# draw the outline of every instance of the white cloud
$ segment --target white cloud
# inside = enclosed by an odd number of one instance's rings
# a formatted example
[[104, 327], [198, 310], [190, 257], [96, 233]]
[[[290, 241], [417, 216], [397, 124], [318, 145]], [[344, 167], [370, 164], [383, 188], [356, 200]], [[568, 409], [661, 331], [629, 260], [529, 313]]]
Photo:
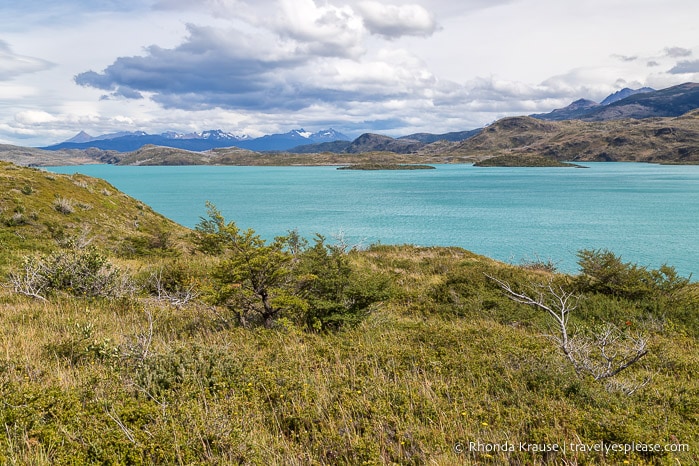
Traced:
[[342, 57], [358, 57], [365, 52], [362, 42], [364, 33], [362, 21], [349, 6], [337, 7], [327, 4], [318, 6], [314, 0], [280, 0], [275, 26], [277, 32], [284, 36], [295, 40], [309, 53], [321, 56]]
[[422, 6], [416, 4], [408, 5], [388, 5], [374, 1], [363, 1], [357, 6], [363, 17], [366, 27], [373, 33], [389, 38], [397, 38], [403, 36], [428, 36], [434, 33], [438, 27], [432, 14]]
[[52, 115], [47, 112], [38, 110], [30, 110], [17, 113], [14, 117], [15, 121], [23, 125], [36, 125], [48, 123], [52, 123], [57, 121], [56, 117]]
[[19, 84], [3, 82], [0, 82], [0, 99], [4, 100], [8, 103], [12, 102], [14, 104], [19, 101], [33, 97], [37, 93], [36, 89], [30, 86]]
[[669, 70], [669, 73], [674, 74], [699, 74], [699, 60], [684, 60], [677, 63], [673, 68]]
[[37, 58], [19, 55], [14, 53], [8, 44], [4, 41], [0, 40], [0, 81], [10, 79], [20, 75], [45, 70], [53, 65], [47, 61]]
[[686, 48], [678, 47], [666, 47], [665, 50], [665, 54], [670, 57], [676, 58], [683, 57], [688, 57], [692, 55], [692, 50]]
[[361, 130], [399, 135], [417, 131], [442, 132], [475, 128], [505, 115], [547, 112], [582, 97], [598, 101], [622, 87], [664, 87], [699, 78], [695, 57], [699, 56], [695, 19], [699, 14], [699, 3], [693, 0], [639, 0], [630, 10], [626, 0], [588, 0], [576, 3], [547, 0], [307, 0], [94, 0], [14, 2], [0, 20], [0, 139], [29, 138], [38, 146], [69, 138], [83, 128], [92, 134], [139, 129], [150, 132], [203, 130], [213, 128], [254, 135], [284, 131], [301, 126], [318, 130], [332, 125], [352, 135]]

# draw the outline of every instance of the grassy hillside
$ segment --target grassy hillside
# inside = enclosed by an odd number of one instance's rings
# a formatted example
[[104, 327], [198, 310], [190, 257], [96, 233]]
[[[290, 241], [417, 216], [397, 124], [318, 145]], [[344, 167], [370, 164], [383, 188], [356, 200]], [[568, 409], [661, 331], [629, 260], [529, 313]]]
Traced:
[[150, 207], [122, 193], [105, 181], [78, 174], [69, 176], [50, 173], [38, 169], [24, 168], [5, 162], [0, 162], [0, 243], [4, 251], [0, 258], [0, 271], [4, 271], [10, 262], [25, 254], [35, 251], [46, 251], [75, 239], [88, 238], [111, 252], [122, 255], [132, 255], [143, 252], [145, 246], [155, 246], [163, 252], [178, 250], [181, 244], [181, 237], [187, 230], [153, 211]]
[[[66, 237], [87, 225], [101, 256], [129, 287], [128, 292], [87, 295], [62, 281], [53, 283], [40, 301], [15, 292], [12, 286], [0, 287], [0, 464], [517, 464], [692, 464], [699, 461], [699, 342], [699, 289], [666, 270], [648, 271], [599, 252], [580, 256], [589, 274], [574, 277], [557, 274], [548, 263], [506, 265], [458, 248], [423, 248], [411, 246], [373, 246], [366, 250], [328, 249], [306, 246], [291, 236], [291, 251], [259, 243], [228, 225], [223, 234], [201, 232], [196, 243], [183, 230], [102, 181], [80, 176], [60, 176], [0, 164], [2, 189], [1, 258], [3, 284], [22, 269], [21, 255], [40, 254], [46, 265], [51, 253], [83, 262], [94, 259], [52, 233], [62, 228]], [[537, 283], [566, 288], [577, 305], [570, 315], [570, 331], [575, 340], [597, 345], [590, 337], [613, 325], [608, 351], [635, 351], [618, 345], [641, 336], [648, 354], [616, 376], [595, 380], [590, 370], [572, 364], [552, 338], [557, 333], [547, 312], [509, 300], [496, 279], [534, 296]], [[245, 261], [258, 272], [273, 263], [280, 268], [267, 277], [275, 282], [276, 304], [287, 307], [271, 327], [238, 325], [239, 307], [256, 297], [248, 292], [249, 277], [235, 265]], [[348, 305], [380, 285], [381, 292], [360, 321], [329, 327], [306, 326], [303, 316]], [[594, 446], [660, 443], [663, 452], [572, 451], [570, 444]], [[208, 250], [179, 255], [156, 242], [125, 240], [133, 236], [152, 238], [164, 233], [180, 242], [178, 251]], [[56, 198], [72, 200], [73, 213], [62, 213], [53, 206]], [[340, 303], [330, 295], [317, 299], [323, 288], [342, 292]], [[535, 450], [566, 444], [566, 453]], [[221, 249], [222, 240], [236, 239], [227, 253]], [[28, 223], [7, 221], [19, 212]], [[584, 344], [573, 352], [577, 362], [584, 352]], [[321, 265], [324, 273], [305, 265]]]
[[[333, 153], [329, 152], [321, 153], [304, 154], [288, 153], [240, 154], [228, 149], [217, 149], [213, 151], [222, 160], [222, 164], [241, 165], [262, 165], [273, 166], [296, 165], [335, 165], [358, 164], [405, 164], [428, 163], [444, 163], [445, 159], [439, 155], [429, 156], [418, 154], [399, 154], [392, 152], [379, 151], [359, 153]], [[458, 157], [453, 159], [453, 163], [467, 163], [473, 161], [465, 157]]]

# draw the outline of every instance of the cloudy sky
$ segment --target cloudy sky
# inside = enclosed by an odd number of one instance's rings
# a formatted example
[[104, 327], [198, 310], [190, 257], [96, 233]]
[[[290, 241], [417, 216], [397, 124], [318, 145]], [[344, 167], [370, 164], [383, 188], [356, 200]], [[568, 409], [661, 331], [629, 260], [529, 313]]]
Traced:
[[38, 0], [24, 2], [0, 0], [0, 143], [36, 146], [60, 142], [83, 130], [94, 135], [117, 131], [140, 130], [152, 133], [214, 129], [255, 136], [302, 128], [313, 131], [332, 127], [354, 137], [366, 131], [398, 136], [420, 131], [441, 132], [474, 129], [504, 116], [551, 111], [581, 97], [598, 101], [622, 87], [665, 87], [699, 79], [699, 2], [691, 0], [341, 0]]

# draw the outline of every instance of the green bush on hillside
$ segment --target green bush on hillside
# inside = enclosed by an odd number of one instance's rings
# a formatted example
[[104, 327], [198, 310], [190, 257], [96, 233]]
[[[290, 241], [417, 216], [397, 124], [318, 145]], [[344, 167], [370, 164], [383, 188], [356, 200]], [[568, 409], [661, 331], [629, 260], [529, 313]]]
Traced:
[[385, 297], [386, 281], [373, 277], [365, 279], [354, 272], [350, 265], [346, 251], [341, 247], [326, 244], [324, 237], [318, 236], [312, 248], [294, 232], [267, 242], [252, 230], [241, 231], [234, 222], [228, 222], [212, 204], [207, 204], [209, 218], [203, 218], [196, 228], [195, 241], [201, 251], [219, 256], [223, 259], [211, 276], [214, 282], [209, 299], [216, 305], [223, 305], [232, 311], [242, 326], [261, 325], [270, 328], [283, 317], [315, 330], [337, 328], [346, 324], [355, 324], [363, 318], [371, 304]]
[[607, 250], [581, 250], [578, 254], [581, 272], [574, 280], [574, 285], [585, 298], [581, 302], [581, 312], [586, 318], [611, 321], [625, 325], [629, 322], [635, 325], [645, 321], [648, 325], [663, 326], [681, 324], [686, 332], [699, 336], [699, 301], [696, 287], [690, 285], [690, 278], [681, 277], [673, 267], [664, 265], [657, 269], [651, 269], [635, 264], [622, 262], [622, 258]]
[[689, 283], [689, 279], [680, 277], [674, 267], [664, 265], [654, 271], [635, 264], [622, 262], [622, 258], [607, 250], [580, 250], [578, 254], [581, 273], [576, 280], [581, 292], [594, 292], [632, 300], [638, 300], [668, 296], [682, 289]]
[[348, 324], [356, 324], [367, 315], [368, 309], [375, 302], [388, 298], [388, 283], [386, 279], [377, 275], [360, 275], [353, 271], [347, 251], [342, 246], [328, 244], [323, 236], [317, 235], [313, 246], [302, 251], [299, 255], [295, 270], [298, 292], [309, 304], [303, 317], [304, 323], [309, 327], [317, 330], [335, 328]]

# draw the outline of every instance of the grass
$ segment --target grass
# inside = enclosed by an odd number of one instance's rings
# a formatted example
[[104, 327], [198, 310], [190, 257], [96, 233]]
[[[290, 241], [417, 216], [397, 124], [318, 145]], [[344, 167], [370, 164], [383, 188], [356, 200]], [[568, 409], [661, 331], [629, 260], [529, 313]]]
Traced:
[[[60, 299], [43, 306], [17, 297], [3, 296], [6, 305], [2, 316], [3, 388], [2, 423], [10, 427], [0, 442], [4, 447], [3, 462], [56, 464], [96, 462], [306, 464], [455, 464], [461, 461], [525, 464], [543, 461], [543, 456], [518, 452], [514, 454], [471, 453], [461, 458], [452, 448], [466, 442], [501, 443], [505, 441], [550, 443], [645, 442], [673, 443], [673, 437], [690, 444], [696, 453], [698, 384], [691, 374], [696, 368], [697, 340], [672, 333], [655, 337], [655, 347], [665, 349], [652, 361], [657, 372], [652, 386], [631, 398], [590, 380], [580, 380], [536, 331], [517, 325], [496, 322], [484, 315], [480, 319], [413, 312], [402, 303], [389, 303], [356, 328], [332, 334], [314, 334], [290, 328], [276, 330], [220, 328], [215, 317], [202, 308], [175, 309], [136, 303]], [[607, 458], [592, 454], [579, 458], [580, 464], [618, 464], [626, 457], [638, 464], [672, 464], [673, 455], [650, 457], [617, 455]], [[129, 343], [148, 330], [147, 309], [153, 314], [153, 338], [148, 357], [128, 353]], [[74, 340], [83, 356], [75, 361], [55, 351], [56, 345]], [[92, 340], [82, 342], [81, 329], [92, 323]], [[104, 355], [94, 349], [104, 342], [118, 351]], [[685, 462], [697, 456], [677, 456]]]
[[[362, 323], [332, 332], [314, 333], [282, 320], [274, 329], [242, 328], [222, 319], [228, 311], [205, 302], [213, 259], [199, 254], [177, 255], [148, 241], [140, 246], [142, 254], [124, 255], [118, 240], [92, 222], [95, 244], [110, 252], [110, 260], [145, 291], [117, 299], [78, 296], [58, 290], [44, 303], [0, 289], [0, 464], [408, 464], [610, 464], [673, 465], [699, 462], [699, 357], [698, 295], [696, 283], [677, 295], [638, 301], [587, 292], [571, 323], [580, 328], [602, 321], [627, 322], [647, 336], [651, 353], [638, 365], [606, 384], [577, 374], [546, 335], [550, 331], [545, 314], [510, 301], [485, 273], [519, 284], [559, 277], [547, 269], [502, 264], [459, 248], [424, 248], [412, 246], [376, 246], [349, 253], [350, 265], [359, 272], [380, 274], [390, 280], [390, 297], [377, 305]], [[186, 243], [184, 231], [98, 180], [58, 176], [50, 181], [43, 172], [0, 168], [0, 173], [26, 176], [14, 186], [32, 185], [32, 193], [10, 192], [1, 201], [11, 212], [17, 197], [28, 212], [39, 211], [38, 219], [19, 225], [2, 224], [0, 231], [11, 247], [0, 250], [4, 271], [14, 270], [25, 253], [61, 248], [41, 221], [93, 221], [104, 212], [142, 218], [139, 229], [123, 226], [114, 236], [145, 234], [144, 225], [152, 225]], [[158, 269], [183, 277], [201, 293], [199, 298], [178, 307], [147, 292], [146, 281]], [[572, 452], [569, 444], [602, 444], [688, 445], [689, 452]], [[519, 444], [568, 445], [566, 453], [521, 451]], [[51, 206], [56, 195], [74, 201], [75, 212], [64, 215]], [[650, 382], [629, 396], [617, 385], [634, 383], [651, 375]], [[103, 210], [107, 200], [123, 201], [121, 209]], [[492, 450], [508, 441], [517, 451]], [[78, 203], [91, 204], [93, 209], [82, 210]]]
[[24, 255], [39, 251], [47, 251], [58, 243], [88, 237], [105, 248], [122, 256], [137, 255], [150, 250], [143, 245], [159, 244], [164, 248], [173, 251], [181, 249], [183, 237], [188, 231], [138, 201], [125, 195], [105, 181], [81, 175], [58, 175], [36, 169], [19, 167], [6, 162], [0, 162], [0, 245], [5, 251], [0, 256], [0, 272], [7, 271], [7, 266]]

